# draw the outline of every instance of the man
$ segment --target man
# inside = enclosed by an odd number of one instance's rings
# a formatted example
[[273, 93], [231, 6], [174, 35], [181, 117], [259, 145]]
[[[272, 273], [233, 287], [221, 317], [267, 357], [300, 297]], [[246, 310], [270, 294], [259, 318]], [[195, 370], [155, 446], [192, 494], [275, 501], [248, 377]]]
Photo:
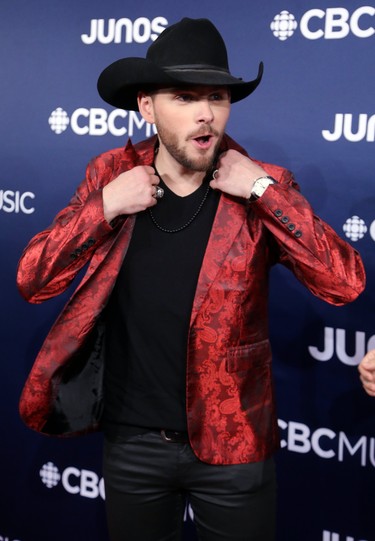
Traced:
[[358, 367], [360, 377], [363, 387], [367, 394], [374, 397], [375, 395], [375, 349], [371, 349], [373, 350], [368, 351], [360, 363]]
[[271, 265], [282, 262], [318, 297], [338, 306], [354, 300], [364, 287], [364, 271], [359, 255], [311, 211], [288, 170], [254, 160], [224, 132], [232, 104], [251, 94], [262, 78], [262, 63], [256, 79], [248, 82], [230, 75], [225, 44], [214, 25], [206, 19], [185, 19], [165, 30], [150, 47], [146, 58], [121, 59], [104, 70], [98, 81], [99, 94], [112, 106], [139, 111], [145, 120], [156, 125], [158, 136], [141, 143], [107, 152], [91, 162], [87, 174], [69, 205], [58, 214], [51, 227], [37, 235], [26, 249], [19, 264], [18, 285], [25, 299], [39, 303], [65, 290], [84, 265], [88, 264], [85, 276], [48, 335], [25, 386], [20, 403], [21, 416], [33, 429], [50, 434], [76, 434], [102, 427], [105, 435], [104, 472], [109, 530], [112, 541], [179, 539], [186, 497], [192, 506], [199, 538], [208, 541], [269, 541], [274, 539], [275, 507], [275, 480], [272, 456], [278, 447], [277, 421], [273, 395], [267, 309], [268, 275]]

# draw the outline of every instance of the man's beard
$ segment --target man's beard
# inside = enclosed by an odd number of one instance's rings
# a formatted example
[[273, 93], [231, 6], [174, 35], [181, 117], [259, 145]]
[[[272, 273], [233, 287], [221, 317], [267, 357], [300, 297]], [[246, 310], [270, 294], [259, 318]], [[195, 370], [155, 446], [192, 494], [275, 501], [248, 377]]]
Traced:
[[[216, 159], [218, 149], [221, 143], [222, 135], [217, 141], [215, 147], [206, 152], [199, 157], [194, 158], [188, 156], [187, 152], [179, 144], [177, 136], [172, 132], [162, 126], [157, 120], [155, 123], [159, 139], [170, 155], [182, 166], [187, 170], [205, 172], [213, 167]], [[205, 126], [204, 133], [210, 131], [215, 135], [219, 135], [218, 132], [208, 129]], [[192, 136], [199, 137], [199, 131]]]

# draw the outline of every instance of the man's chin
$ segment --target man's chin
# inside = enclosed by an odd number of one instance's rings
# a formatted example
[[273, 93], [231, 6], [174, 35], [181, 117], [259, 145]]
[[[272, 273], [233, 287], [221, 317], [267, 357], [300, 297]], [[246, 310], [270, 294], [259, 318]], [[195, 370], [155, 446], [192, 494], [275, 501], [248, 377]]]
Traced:
[[190, 160], [191, 168], [192, 170], [196, 171], [205, 172], [213, 168], [216, 156], [216, 152], [210, 152], [210, 154], [208, 155], [198, 157]]

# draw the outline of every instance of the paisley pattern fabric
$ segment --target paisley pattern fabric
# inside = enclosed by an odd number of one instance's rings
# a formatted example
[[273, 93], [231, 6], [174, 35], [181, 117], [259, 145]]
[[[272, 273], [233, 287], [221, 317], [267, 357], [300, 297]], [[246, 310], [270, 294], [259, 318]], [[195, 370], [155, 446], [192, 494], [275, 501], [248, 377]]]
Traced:
[[[301, 193], [290, 172], [277, 166], [258, 162], [275, 181], [257, 201], [251, 203], [222, 193], [198, 281], [191, 317], [187, 357], [187, 414], [190, 442], [197, 457], [206, 463], [225, 464], [259, 461], [271, 456], [279, 444], [272, 377], [271, 354], [268, 333], [268, 274], [272, 264], [283, 263], [316, 296], [334, 305], [342, 305], [355, 299], [365, 286], [364, 268], [358, 253], [317, 216]], [[80, 270], [87, 264], [85, 275], [46, 338], [24, 387], [20, 402], [21, 417], [33, 430], [56, 435], [75, 435], [100, 428], [101, 375], [103, 371], [102, 346], [103, 328], [101, 315], [114, 285], [130, 240], [136, 216], [122, 216], [109, 225], [103, 215], [102, 188], [121, 173], [137, 165], [153, 163], [156, 139], [152, 138], [134, 146], [129, 142], [125, 149], [117, 149], [104, 153], [89, 164], [85, 178], [67, 207], [58, 214], [51, 226], [34, 237], [24, 251], [19, 264], [17, 282], [21, 294], [29, 302], [40, 303], [65, 291]], [[232, 148], [247, 153], [226, 135], [221, 150]]]

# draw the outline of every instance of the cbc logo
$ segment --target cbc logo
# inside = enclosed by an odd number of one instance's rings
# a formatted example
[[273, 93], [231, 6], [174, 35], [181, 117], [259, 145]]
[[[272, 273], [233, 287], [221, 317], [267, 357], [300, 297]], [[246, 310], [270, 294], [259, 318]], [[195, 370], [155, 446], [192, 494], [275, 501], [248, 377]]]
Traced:
[[78, 135], [102, 136], [109, 133], [115, 136], [123, 136], [127, 134], [131, 138], [136, 131], [143, 131], [147, 138], [156, 133], [156, 128], [152, 125], [148, 123], [135, 111], [127, 111], [120, 109], [116, 109], [108, 113], [105, 109], [99, 108], [79, 108], [74, 111], [70, 117], [66, 111], [62, 108], [58, 107], [50, 115], [48, 122], [52, 131], [58, 135], [66, 131], [69, 126], [74, 133]]
[[48, 462], [43, 465], [39, 472], [42, 483], [49, 489], [56, 487], [61, 482], [64, 489], [69, 493], [74, 495], [78, 494], [83, 497], [94, 499], [100, 496], [103, 500], [105, 499], [104, 480], [98, 476], [95, 472], [84, 469], [80, 470], [75, 467], [67, 467], [61, 474], [56, 466], [53, 462]]
[[[375, 15], [375, 7], [369, 6], [363, 6], [358, 8], [351, 13], [345, 7], [332, 7], [325, 10], [319, 9], [312, 9], [303, 14], [299, 23], [299, 29], [304, 38], [311, 40], [324, 39], [342, 39], [346, 37], [351, 33], [358, 38], [367, 38], [373, 36], [375, 33], [374, 25], [370, 18]], [[281, 41], [285, 41], [294, 34], [297, 28], [298, 24], [294, 15], [285, 9], [275, 16], [270, 26], [274, 36]]]
[[364, 220], [359, 217], [355, 215], [347, 219], [343, 226], [343, 230], [346, 237], [350, 239], [351, 241], [356, 242], [364, 237], [369, 230], [371, 239], [375, 241], [375, 220], [371, 223], [369, 229], [368, 228]]
[[281, 13], [275, 16], [270, 26], [273, 33], [280, 41], [284, 41], [293, 35], [298, 25], [294, 15], [285, 10], [284, 9]]
[[[105, 501], [105, 496], [104, 479], [99, 477], [95, 472], [84, 469], [80, 470], [75, 467], [67, 467], [61, 474], [57, 467], [53, 462], [49, 461], [42, 466], [39, 473], [42, 483], [49, 489], [56, 487], [61, 482], [64, 489], [69, 493], [75, 495], [79, 494], [82, 497], [93, 499], [100, 497]], [[190, 504], [187, 504], [184, 513], [184, 521], [194, 520], [194, 514]], [[1, 536], [0, 541], [2, 541]]]

